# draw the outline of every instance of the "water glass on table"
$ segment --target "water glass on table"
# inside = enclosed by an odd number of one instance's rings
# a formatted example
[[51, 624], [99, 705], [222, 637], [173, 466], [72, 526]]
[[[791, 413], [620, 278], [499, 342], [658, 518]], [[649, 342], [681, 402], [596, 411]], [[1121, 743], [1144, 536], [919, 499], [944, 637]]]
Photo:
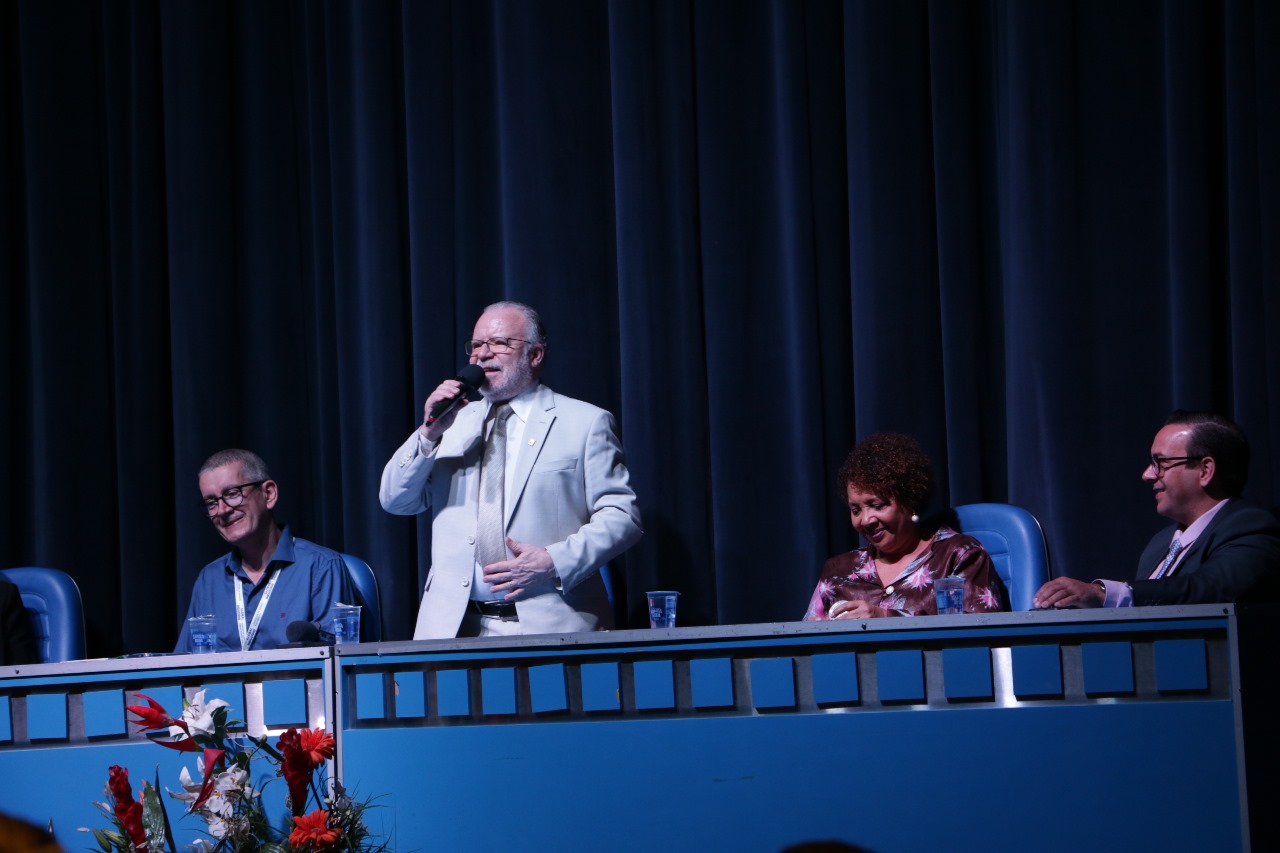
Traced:
[[964, 578], [956, 576], [935, 579], [934, 584], [938, 615], [962, 614], [964, 610]]
[[217, 641], [216, 618], [211, 614], [192, 616], [187, 620], [188, 632], [188, 651], [192, 654], [205, 654], [217, 652]]
[[676, 618], [677, 600], [680, 593], [676, 591], [664, 590], [647, 592], [651, 628], [672, 628], [676, 626]]
[[360, 616], [361, 606], [339, 603], [332, 606], [333, 620], [332, 632], [337, 644], [360, 643]]

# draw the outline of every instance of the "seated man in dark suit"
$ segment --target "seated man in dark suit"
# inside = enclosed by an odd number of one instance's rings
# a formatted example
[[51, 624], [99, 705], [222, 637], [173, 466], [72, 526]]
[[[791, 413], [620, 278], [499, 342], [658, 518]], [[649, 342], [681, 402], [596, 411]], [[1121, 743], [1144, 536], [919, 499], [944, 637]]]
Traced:
[[1157, 513], [1176, 522], [1153, 537], [1141, 556], [1134, 580], [1130, 583], [1103, 579], [1087, 582], [1070, 578], [1056, 578], [1043, 585], [1034, 598], [1037, 607], [1111, 607], [1280, 600], [1280, 521], [1263, 507], [1240, 497], [1247, 480], [1250, 447], [1242, 430], [1233, 421], [1216, 414], [1178, 410], [1171, 414], [1153, 442], [1150, 461], [1142, 476], [1154, 489]]
[[17, 587], [8, 581], [0, 579], [0, 665], [18, 665], [38, 662], [38, 653], [29, 615], [25, 609]]

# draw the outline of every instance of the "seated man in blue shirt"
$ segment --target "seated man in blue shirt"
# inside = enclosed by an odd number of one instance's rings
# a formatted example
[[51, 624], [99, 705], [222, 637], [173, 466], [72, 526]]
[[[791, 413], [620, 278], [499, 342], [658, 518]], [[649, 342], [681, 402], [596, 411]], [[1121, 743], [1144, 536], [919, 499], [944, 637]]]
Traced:
[[[333, 603], [355, 603], [353, 588], [345, 566], [339, 553], [293, 536], [288, 527], [278, 525], [272, 513], [280, 493], [261, 458], [249, 451], [231, 448], [212, 455], [199, 470], [199, 486], [208, 516], [221, 536], [233, 546], [231, 552], [204, 567], [194, 585], [187, 617], [211, 614], [217, 618], [218, 651], [270, 650], [286, 643], [286, 626], [295, 621], [313, 621], [328, 630]], [[188, 628], [185, 619], [174, 651], [179, 653], [189, 652]]]

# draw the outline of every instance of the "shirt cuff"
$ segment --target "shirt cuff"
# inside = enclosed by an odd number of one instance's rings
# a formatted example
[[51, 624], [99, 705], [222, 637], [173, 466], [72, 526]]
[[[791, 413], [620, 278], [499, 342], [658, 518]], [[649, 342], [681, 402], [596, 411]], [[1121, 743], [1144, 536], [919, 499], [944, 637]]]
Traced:
[[421, 455], [425, 457], [431, 457], [439, 446], [440, 439], [432, 440], [425, 437], [420, 429], [415, 431], [418, 438], [418, 450]]
[[1103, 607], [1113, 608], [1118, 607], [1131, 607], [1133, 603], [1133, 594], [1131, 586], [1127, 583], [1103, 579], [1096, 579], [1093, 583], [1099, 583], [1103, 585], [1106, 591]]

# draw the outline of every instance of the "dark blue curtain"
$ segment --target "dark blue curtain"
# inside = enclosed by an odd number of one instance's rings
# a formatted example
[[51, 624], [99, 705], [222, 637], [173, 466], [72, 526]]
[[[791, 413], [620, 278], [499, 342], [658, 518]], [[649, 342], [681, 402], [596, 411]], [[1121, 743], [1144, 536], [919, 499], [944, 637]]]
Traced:
[[1269, 2], [547, 2], [25, 2], [0, 4], [0, 354], [0, 565], [50, 565], [71, 572], [86, 595], [94, 655], [170, 648], [196, 572], [225, 549], [198, 506], [195, 469], [213, 450], [247, 445], [266, 457], [284, 493], [281, 515], [301, 536], [366, 557], [380, 577], [388, 638], [409, 637], [429, 550], [429, 524], [384, 514], [375, 497], [382, 464], [418, 421], [424, 396], [463, 362], [460, 346], [485, 303], [511, 297], [539, 307], [552, 333], [547, 384], [618, 414], [647, 535], [618, 565], [635, 625], [647, 587], [681, 588], [685, 625], [783, 620], [799, 616], [824, 558], [855, 544], [833, 479], [856, 437], [885, 428], [918, 435], [936, 462], [936, 507], [985, 500], [1017, 502], [1043, 521], [1058, 574], [1128, 576], [1144, 539], [1161, 524], [1140, 474], [1153, 432], [1173, 406], [1220, 408], [1243, 423], [1256, 449], [1249, 494], [1275, 505], [1280, 475], [1280, 177], [1280, 6]]

